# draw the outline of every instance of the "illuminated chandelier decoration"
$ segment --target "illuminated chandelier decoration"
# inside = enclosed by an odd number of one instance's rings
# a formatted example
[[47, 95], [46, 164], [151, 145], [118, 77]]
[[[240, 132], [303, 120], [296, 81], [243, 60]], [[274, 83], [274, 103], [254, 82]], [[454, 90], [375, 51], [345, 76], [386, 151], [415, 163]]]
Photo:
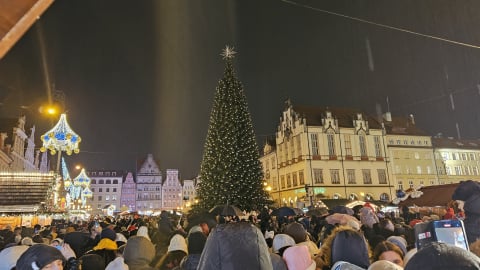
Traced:
[[43, 145], [40, 149], [41, 153], [49, 150], [52, 155], [55, 155], [57, 151], [62, 152], [62, 151], [67, 153], [67, 155], [75, 154], [79, 153], [79, 144], [81, 140], [80, 136], [73, 131], [69, 125], [66, 119], [66, 114], [61, 114], [59, 122], [50, 130], [45, 133], [41, 138]]
[[[93, 196], [93, 192], [91, 191], [89, 187], [91, 182], [91, 180], [87, 175], [85, 171], [85, 169], [82, 169], [80, 173], [77, 177], [73, 179], [73, 186], [72, 184], [69, 194], [70, 192], [70, 197], [73, 201], [77, 201], [82, 203], [81, 207], [85, 207], [86, 205], [86, 200], [87, 198], [91, 198]], [[77, 205], [78, 209], [81, 205]]]

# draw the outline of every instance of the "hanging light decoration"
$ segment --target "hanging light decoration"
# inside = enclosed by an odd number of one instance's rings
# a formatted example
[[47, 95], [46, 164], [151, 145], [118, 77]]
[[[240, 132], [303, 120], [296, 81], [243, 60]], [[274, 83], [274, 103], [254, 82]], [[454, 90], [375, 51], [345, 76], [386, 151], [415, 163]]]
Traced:
[[57, 151], [62, 151], [67, 153], [67, 155], [75, 154], [79, 153], [79, 144], [81, 140], [80, 136], [73, 131], [68, 123], [66, 119], [66, 114], [61, 114], [59, 121], [53, 128], [40, 137], [44, 145], [40, 149], [41, 153], [49, 150], [52, 155], [55, 155]]

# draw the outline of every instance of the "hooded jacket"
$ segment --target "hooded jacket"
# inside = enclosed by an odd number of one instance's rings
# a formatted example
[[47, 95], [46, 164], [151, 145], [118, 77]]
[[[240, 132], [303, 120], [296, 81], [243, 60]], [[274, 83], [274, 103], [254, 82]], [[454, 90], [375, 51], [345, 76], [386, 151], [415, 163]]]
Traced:
[[153, 244], [149, 240], [144, 237], [140, 236], [131, 236], [128, 240], [123, 254], [125, 263], [127, 264], [130, 270], [154, 270], [154, 268], [149, 265], [152, 261], [155, 256], [155, 248]]
[[201, 270], [271, 270], [273, 269], [267, 245], [263, 236], [260, 230], [252, 224], [245, 222], [240, 222], [236, 223], [230, 223], [218, 225], [213, 229], [208, 238], [197, 269]]

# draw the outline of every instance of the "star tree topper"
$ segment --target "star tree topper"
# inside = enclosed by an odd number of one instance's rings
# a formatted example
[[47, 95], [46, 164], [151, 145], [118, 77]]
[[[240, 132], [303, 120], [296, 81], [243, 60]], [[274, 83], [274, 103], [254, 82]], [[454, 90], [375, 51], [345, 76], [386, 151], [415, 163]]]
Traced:
[[233, 50], [234, 48], [227, 45], [221, 54], [222, 57], [223, 55], [223, 59], [231, 59], [235, 57], [233, 56], [237, 53]]

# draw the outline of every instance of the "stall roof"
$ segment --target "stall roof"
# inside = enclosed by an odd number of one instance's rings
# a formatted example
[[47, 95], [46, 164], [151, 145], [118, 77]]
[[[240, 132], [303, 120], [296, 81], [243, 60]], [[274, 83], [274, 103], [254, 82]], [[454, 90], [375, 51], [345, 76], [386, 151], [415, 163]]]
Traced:
[[400, 201], [399, 206], [427, 206], [429, 207], [442, 206], [446, 207], [448, 203], [452, 200], [452, 195], [459, 184], [455, 182], [455, 184], [438, 185], [422, 187], [422, 188], [418, 190], [424, 193], [418, 198], [413, 198], [409, 197], [403, 201]]

